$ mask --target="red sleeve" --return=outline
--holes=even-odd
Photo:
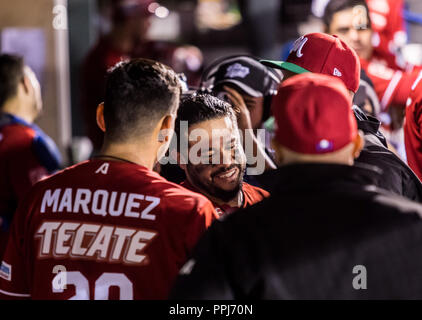
[[[26,221],[25,223],[26,211],[22,205],[16,212],[14,218],[9,235],[7,248],[1,263],[0,272],[0,300],[8,299],[30,299],[30,289],[27,280],[27,267],[25,255],[25,243]]]
[[[5,159],[6,168],[14,195],[16,196],[17,202],[21,200],[35,183],[48,175],[48,173],[44,166],[41,164],[34,152],[32,144],[35,133],[32,128],[25,127],[18,125],[12,125],[5,129],[5,137],[4,145],[2,145],[2,155]]]
[[[193,249],[206,229],[211,226],[212,223],[216,217],[215,209],[214,208],[210,201],[206,200],[200,202],[198,206],[194,210],[197,212],[193,212],[192,217],[190,223],[186,225],[186,230],[185,234],[186,236],[185,241],[185,245],[189,253],[191,253]]]
[[[413,85],[418,77],[419,73],[419,70],[415,70],[414,72],[410,73],[403,73],[401,78],[397,86],[397,87],[392,96],[391,103],[392,105],[405,107],[408,99],[411,93],[411,89]]]

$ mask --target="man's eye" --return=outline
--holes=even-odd
[[[337,33],[345,34],[349,32],[350,29],[348,28],[341,28],[337,30]]]

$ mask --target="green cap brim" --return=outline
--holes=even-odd
[[[307,73],[311,72],[310,71],[294,64],[289,62],[278,61],[264,60],[260,60],[260,62],[264,65],[274,68],[287,70],[297,74]]]

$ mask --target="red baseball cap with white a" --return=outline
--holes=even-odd
[[[277,95],[273,98],[272,105],[273,113],[276,120],[276,140],[283,146],[295,152],[303,154],[323,154],[335,152],[346,146],[354,140],[358,134],[357,123],[351,107],[352,100],[348,91],[342,81],[331,76],[311,73],[306,73],[290,78],[282,83]]]
[[[275,68],[288,70],[294,73],[300,74],[308,72],[316,73],[320,73],[336,77],[342,80],[348,89],[356,93],[359,87],[361,66],[359,58],[354,50],[336,36],[320,33],[312,33],[301,37],[295,42],[286,62],[278,61],[263,60],[260,62],[267,66]]]

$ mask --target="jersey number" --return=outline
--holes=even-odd
[[[123,273],[104,273],[95,281],[94,298],[96,300],[109,300],[109,287],[118,287],[120,292],[120,300],[133,300],[133,284]],[[90,300],[90,288],[88,279],[79,272],[66,272],[67,281],[66,285],[74,285],[75,287],[76,294],[68,300]],[[63,293],[65,289],[58,289],[53,285],[58,281],[62,274],[58,273],[52,282],[53,286],[52,287],[54,293]]]

